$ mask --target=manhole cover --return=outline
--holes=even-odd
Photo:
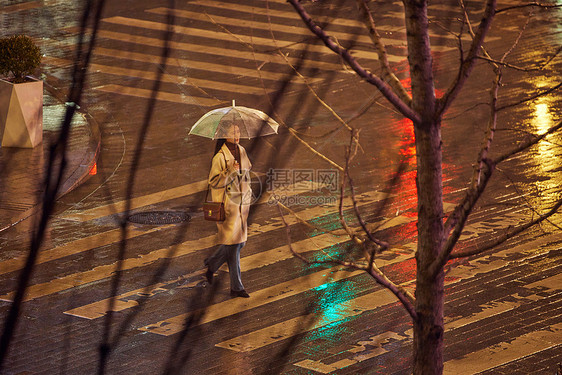
[[[139,224],[160,225],[167,224],[171,224],[184,222],[190,220],[190,216],[186,212],[180,211],[152,211],[148,212],[141,212],[130,215],[128,219],[131,222]]]

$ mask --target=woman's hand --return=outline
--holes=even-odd
[[[227,165],[227,171],[226,169],[227,174],[238,173],[239,173],[239,169],[240,167],[239,163],[235,160],[231,161],[229,161]]]

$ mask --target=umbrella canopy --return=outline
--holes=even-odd
[[[241,106],[236,106],[234,100],[232,106],[216,109],[209,112],[204,115],[194,124],[189,133],[200,136],[213,139],[230,137],[231,125],[238,125],[240,132],[240,138],[246,138],[248,139],[273,134],[277,134],[279,124],[265,113],[256,109],[249,108]]]

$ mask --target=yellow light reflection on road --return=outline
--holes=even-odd
[[[534,124],[539,134],[545,133],[553,124],[553,119],[551,114],[549,110],[549,107],[547,103],[539,103],[535,105],[534,118]]]
[[[534,158],[538,168],[537,172],[543,176],[534,183],[541,196],[536,203],[541,208],[546,210],[551,206],[553,198],[551,195],[559,191],[560,179],[556,177],[561,175],[555,171],[560,167],[560,151],[559,146],[561,137],[559,133],[555,133],[546,137],[544,140],[540,141],[531,153]],[[546,133],[554,124],[554,120],[552,102],[548,97],[544,97],[538,99],[534,106],[531,131],[536,134],[540,135]]]

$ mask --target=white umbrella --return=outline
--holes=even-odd
[[[279,124],[268,115],[260,110],[235,105],[235,101],[233,99],[232,106],[216,109],[209,112],[204,115],[194,124],[189,133],[200,136],[213,139],[230,137],[228,133],[231,125],[237,125],[240,130],[240,138],[252,138],[274,134],[277,134]]]

